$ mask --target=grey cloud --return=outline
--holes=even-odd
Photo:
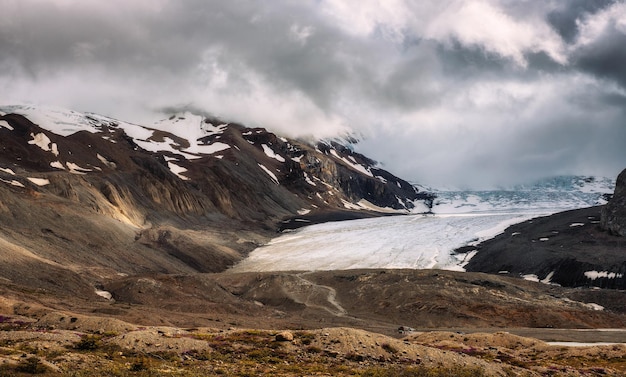
[[[626,47],[626,34],[613,28],[605,33],[601,39],[595,43],[591,45],[583,47],[576,52],[576,64],[580,69],[591,73],[601,78],[615,81],[621,85],[626,90]]]
[[[357,149],[384,163],[388,169],[409,179],[426,183],[451,183],[477,186],[510,182],[564,172],[618,172],[626,159],[623,126],[626,120],[624,95],[605,83],[626,85],[625,36],[612,29],[592,44],[574,51],[569,64],[559,64],[544,52],[525,52],[526,68],[476,43],[467,46],[458,40],[446,43],[424,37],[419,30],[389,25],[389,29],[404,32],[400,40],[390,39],[383,23],[369,35],[347,32],[337,20],[320,11],[324,2],[169,0],[132,3],[83,1],[57,6],[55,1],[9,1],[0,17],[0,83],[5,89],[0,99],[27,99],[128,118],[138,111],[190,108],[230,120],[265,126],[297,135],[315,134],[344,124],[369,137]],[[513,19],[546,19],[570,47],[577,35],[576,19],[605,9],[612,1],[528,2],[501,0],[500,5]],[[533,99],[545,90],[555,91],[541,103]]]
[[[554,29],[557,30],[564,40],[569,43],[572,43],[578,35],[578,28],[577,21],[583,16],[587,14],[593,14],[616,2],[616,0],[570,0],[566,2],[556,1],[557,9],[550,12],[547,16],[547,20]]]

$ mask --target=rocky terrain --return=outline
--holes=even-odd
[[[601,224],[602,228],[608,231],[612,234],[619,236],[626,237],[626,169],[621,172],[617,178],[615,192],[610,202],[602,208]]]
[[[23,107],[4,108],[27,115],[8,113],[0,116],[0,277],[13,284],[52,292],[71,291],[81,295],[92,295],[99,285],[113,277],[152,272],[167,273],[219,272],[243,258],[247,253],[273,236],[284,220],[308,213],[320,216],[345,213],[355,216],[371,216],[383,210],[405,212],[421,199],[428,200],[432,195],[419,192],[408,183],[375,166],[373,161],[334,141],[306,143],[280,137],[263,129],[252,129],[189,113],[175,115],[150,127],[129,124],[93,114]]]
[[[272,374],[276,375],[449,376],[621,375],[626,372],[625,344],[583,347],[551,346],[537,339],[561,341],[626,343],[626,332],[618,330],[594,331],[594,327],[625,328],[626,317],[614,290],[596,290],[582,298],[580,291],[495,275],[439,271],[393,270],[363,270],[299,274],[285,273],[163,275],[126,278],[107,286],[112,299],[81,298],[71,295],[55,296],[3,286],[0,313],[0,373],[41,371],[53,375],[171,375],[255,375]],[[598,311],[598,304],[585,301],[592,298],[608,307]]]
[[[391,338],[383,335],[349,328],[323,328],[314,330],[274,331],[251,329],[220,330],[209,328],[138,327],[127,323],[115,322],[117,330],[102,332],[89,327],[99,324],[91,318],[71,317],[85,326],[82,330],[45,329],[40,327],[36,334],[31,328],[32,324],[5,322],[4,326],[14,328],[1,333],[0,373],[11,375],[62,375],[83,376],[100,375],[123,376],[161,376],[168,375],[191,376],[219,375],[234,376],[261,375],[302,376],[474,376],[616,376],[623,375],[626,346],[620,345],[568,348],[514,335],[507,332],[462,334],[449,332],[414,333],[402,339]]]
[[[203,375],[317,375],[406,376],[619,375],[626,373],[625,347],[619,344],[572,349],[535,340],[625,343],[626,309],[623,287],[623,238],[612,224],[620,224],[620,188],[604,212],[599,207],[536,220],[508,230],[499,238],[479,246],[473,269],[490,273],[428,270],[360,270],[317,272],[235,273],[225,270],[282,230],[308,223],[405,213],[418,204],[428,211],[434,197],[385,171],[338,140],[313,142],[286,139],[267,131],[187,113],[176,114],[151,126],[134,125],[93,114],[23,107],[0,108],[0,375]],[[520,279],[519,274],[536,275],[536,280],[558,282],[561,286]]]
[[[626,170],[620,174],[617,181],[615,193],[607,205],[559,213],[554,215],[535,219],[511,226],[502,234],[477,246],[478,253],[472,258],[466,267],[467,271],[476,271],[517,276],[524,276],[529,279],[571,287],[597,287],[624,290],[626,286],[626,239],[621,234],[626,218],[624,211],[626,207]],[[470,247],[459,251],[464,252],[475,249]]]

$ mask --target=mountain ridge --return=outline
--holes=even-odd
[[[430,194],[419,192],[407,182],[373,165],[373,161],[334,142],[322,142],[312,145],[281,137],[261,128],[250,128],[190,114],[175,115],[152,126],[140,126],[93,114],[57,111],[47,112],[36,107],[26,108],[4,107],[0,122],[0,213],[0,240],[8,245],[1,254],[5,263],[0,272],[8,281],[38,289],[79,291],[86,295],[95,286],[115,276],[150,272],[171,273],[218,272],[244,258],[248,252],[272,238],[283,219],[306,213],[315,213],[323,217],[338,213],[378,216],[385,207],[394,213],[407,213],[419,199],[430,199]],[[33,275],[19,274],[24,263],[35,266]],[[64,272],[73,277],[56,282],[42,275],[58,276]],[[36,119],[43,127],[30,121],[28,117]],[[8,113],[12,110],[27,114]]]

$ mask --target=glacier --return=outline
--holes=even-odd
[[[615,181],[607,178],[569,176],[555,177],[537,182],[532,185],[489,191],[435,191],[437,198],[433,203],[432,214],[413,214],[317,224],[284,233],[254,251],[245,259],[230,269],[234,272],[257,271],[303,271],[359,269],[363,268],[416,269],[443,269],[463,271],[463,267],[473,255],[472,252],[460,254],[454,252],[458,247],[469,246],[502,233],[507,227],[516,223],[566,210],[604,204],[608,195],[613,192]]]

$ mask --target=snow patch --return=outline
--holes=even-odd
[[[97,154],[97,158],[103,163],[107,166],[114,169],[116,168],[116,164],[113,162],[108,160],[103,156],[99,154]]]
[[[314,186],[316,186],[316,184],[310,179],[309,175],[305,172],[304,173],[305,180],[309,185]]]
[[[211,123],[207,123],[205,118],[187,111],[185,112],[177,113],[166,119],[161,120],[154,123],[153,127],[159,130],[167,132],[183,138],[187,140],[192,144],[202,137],[222,134],[226,128],[228,124],[223,124],[216,126]]]
[[[15,175],[15,173],[12,169],[8,168],[0,168],[0,171],[4,172],[11,175]]]
[[[0,120],[0,128],[6,128],[10,130],[14,130],[14,129],[8,122],[4,120]]]
[[[356,205],[343,199],[341,199],[343,206],[348,209],[356,210],[360,210],[365,209],[359,205]]]
[[[93,171],[93,169],[83,168],[76,164],[71,162],[67,162],[66,164],[69,169],[70,173],[75,174],[83,175],[89,172]]]
[[[281,156],[275,153],[268,145],[264,144],[262,144],[262,147],[265,154],[269,157],[275,159],[280,162],[285,162],[285,159]]]
[[[586,225],[583,223],[574,223],[570,224],[570,227],[580,227]]]
[[[50,184],[50,181],[47,179],[39,178],[27,177],[28,180],[34,184],[38,186],[45,186]]]
[[[355,170],[360,172],[368,176],[373,177],[373,175],[371,171],[363,165],[354,163],[350,161],[346,158],[341,156],[333,149],[331,149],[330,152],[333,156],[342,161],[347,165],[351,167]]]
[[[171,172],[181,179],[184,180],[189,180],[189,178],[185,176],[181,174],[187,171],[187,169],[176,164],[171,161],[178,161],[174,158],[165,156],[165,159]]]
[[[10,180],[12,181],[1,179],[0,177],[0,181],[4,182],[5,183],[10,184],[14,186],[21,187],[26,187],[23,184],[16,180]]]
[[[370,210],[373,211],[381,213],[406,214],[408,211],[401,209],[396,209],[389,207],[381,207],[374,204],[364,199],[361,199],[358,203],[357,201],[358,206],[362,209]]]
[[[59,161],[54,161],[50,163],[50,165],[51,167],[56,168],[61,170],[65,170],[65,168],[63,164]]]
[[[104,298],[108,300],[112,300],[113,298],[111,293],[107,291],[101,290],[95,290],[95,293],[99,296]]]
[[[533,274],[525,274],[527,275],[522,275],[522,278],[525,280],[536,282],[538,282],[540,281],[537,275]]]
[[[279,181],[276,175],[268,169],[268,168],[261,164],[256,164],[264,171],[269,175],[276,184],[279,184]]]
[[[478,252],[478,250],[473,250],[467,253],[463,253],[454,255],[454,256],[458,262],[456,266],[452,266],[448,268],[447,269],[455,271],[466,272],[465,267],[470,261]]]
[[[593,310],[597,311],[601,311],[605,309],[604,307],[598,304],[594,303],[586,303],[585,306]]]
[[[311,210],[309,209],[301,209],[296,212],[300,215],[305,215],[311,212]]]
[[[187,171],[187,169],[171,162],[166,162],[168,163],[168,167],[172,173],[173,173],[181,179],[184,180],[189,180],[189,178],[181,174]]]
[[[191,153],[208,154],[212,154],[223,151],[230,148],[230,145],[224,143],[218,142],[210,144],[198,144],[189,148],[185,149],[185,151]]]
[[[300,163],[302,158],[305,156],[303,155],[296,157],[292,157],[291,160],[297,163]]]
[[[54,153],[50,146],[51,142],[51,141],[48,137],[48,136],[43,133],[39,133],[35,135],[35,134],[31,133],[30,136],[34,139],[29,141],[28,140],[28,144],[35,145],[39,147],[41,149],[45,151],[53,152]],[[54,149],[56,150],[56,145],[54,145]],[[56,154],[57,156],[58,154],[58,150]]]
[[[2,109],[27,117],[31,122],[55,134],[63,136],[68,136],[82,130],[94,133],[100,131],[99,126],[95,120],[90,118],[85,114],[69,110],[56,107],[46,106],[18,105],[6,106]]]
[[[542,283],[547,284],[551,284],[551,280],[554,275],[555,271],[553,271],[549,273],[545,278],[541,280]]]
[[[606,278],[610,279],[621,278],[625,275],[621,273],[620,273],[604,271],[598,271],[592,270],[594,271],[588,271],[584,272],[585,277],[586,277],[591,280],[595,280],[599,278]]]

